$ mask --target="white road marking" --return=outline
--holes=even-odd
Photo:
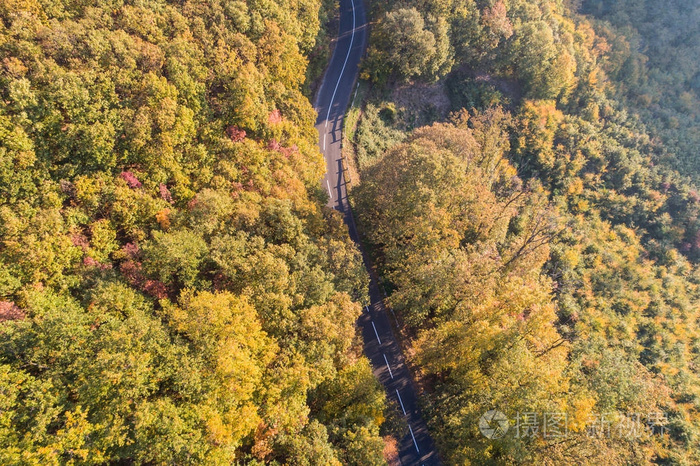
[[[369,313],[370,313],[368,306],[365,306],[365,310]]]
[[[398,398],[404,415],[406,415],[406,412],[401,398],[399,393],[398,389],[396,389],[396,393]]]
[[[356,17],[354,0],[351,0],[353,17],[353,25],[350,43],[338,80],[336,84],[328,107],[326,119],[324,127],[327,128],[328,122],[335,97],[350,55],[351,53],[354,40],[356,25]],[[409,428],[416,451],[420,453],[414,434],[409,423]],[[399,392],[396,388],[396,393],[400,403],[404,415],[406,415],[406,411]],[[381,342],[376,327],[373,321],[371,321],[378,342],[381,346]],[[359,89],[359,82],[358,82],[351,105],[351,108],[353,106]],[[385,354],[383,354],[386,363],[392,379],[393,379],[393,374]],[[329,181],[326,179],[329,196],[332,196]],[[327,134],[324,134],[324,152],[326,149],[326,138]],[[387,296],[385,288],[383,290],[385,297]],[[369,314],[369,310],[366,305],[365,308]]]
[[[381,341],[378,334],[376,327],[373,321],[371,322],[377,339],[379,344],[380,345],[381,345]]]
[[[347,54],[343,65],[330,102],[327,113],[326,121],[326,125],[327,125],[334,99],[336,94],[346,66],[348,60],[351,53],[355,33],[356,23],[355,7],[354,0],[351,0],[353,17],[353,27],[351,35],[351,39]]]
[[[386,364],[390,374],[391,379],[393,379],[393,374],[392,372],[386,356],[384,353],[383,356],[385,360]]]
[[[334,99],[336,94],[350,55],[352,50],[356,26],[356,17],[354,0],[351,0],[353,17],[353,28],[352,28],[350,44],[337,82],[329,104],[326,118],[325,127],[327,127]],[[409,423],[409,428],[416,451],[420,453],[414,434]],[[404,415],[407,415],[398,389],[395,389]],[[381,345],[381,341],[378,334],[376,327],[372,320],[372,325],[379,344]],[[351,106],[353,106],[359,88],[359,84],[358,82]],[[383,355],[392,379],[393,377],[388,361],[385,355]],[[328,180],[326,180],[329,194],[332,197],[330,186]],[[324,152],[326,148],[326,134],[324,134]],[[385,296],[387,292],[383,289]],[[367,311],[369,311],[366,305],[366,307]]]
[[[409,428],[413,441],[415,447],[417,452],[421,452],[420,451],[417,444],[416,440],[411,427],[409,423]]]

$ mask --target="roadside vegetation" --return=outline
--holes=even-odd
[[[309,63],[306,72],[306,76],[304,86],[304,92],[311,102],[316,92],[321,79],[330,60],[332,51],[333,51],[338,31],[338,21],[339,17],[338,4],[337,0],[321,0],[319,10],[319,28],[313,48],[309,51],[308,56]]]

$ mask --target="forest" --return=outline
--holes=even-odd
[[[356,177],[350,194],[363,232],[397,315],[411,365],[423,390],[422,407],[445,464],[697,464],[700,460],[700,267],[700,197],[697,186],[697,93],[697,7],[686,2],[603,1],[564,2],[553,0],[410,0],[372,3],[373,29],[363,71],[365,101],[345,153]],[[495,408],[510,418],[510,431],[500,439],[487,439],[479,430],[479,417]],[[546,428],[555,415],[566,432]]]
[[[662,2],[631,0],[609,2],[586,0],[580,4],[580,11],[595,19],[593,24],[597,31],[610,45],[610,57],[604,65],[607,73],[616,83],[613,96],[644,121],[650,134],[662,140],[664,149],[662,161],[693,179],[697,185],[699,179],[700,165],[697,155],[700,149],[700,63],[697,59],[700,48],[700,4],[692,1],[677,0]]]
[[[383,450],[392,412],[363,352],[354,324],[366,299],[368,275],[339,215],[321,207],[326,202],[318,185],[323,172],[306,76],[315,73],[328,52],[320,22],[332,15],[332,2],[317,1],[123,0],[0,0],[0,291],[0,464],[284,464],[297,465],[384,464]]]
[[[392,441],[404,428],[364,354],[355,322],[367,301],[368,274],[340,214],[324,207],[327,198],[319,183],[324,171],[310,98],[329,55],[335,4],[332,0],[0,0],[0,389],[0,464],[186,464],[385,465]],[[353,177],[350,194],[360,231],[398,319],[397,332],[421,395],[421,408],[444,464],[644,464],[687,465],[700,463],[700,253],[698,5],[688,0],[393,0],[367,3],[372,21],[369,47],[361,69],[360,95],[344,151]],[[486,438],[479,429],[479,417],[492,408],[507,414],[511,429],[501,438]]]

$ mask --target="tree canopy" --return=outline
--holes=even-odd
[[[396,9],[416,8],[424,17],[444,20],[455,61],[449,73],[435,83],[416,75],[409,84],[397,80],[375,81],[348,155],[356,160],[359,182],[351,192],[363,231],[381,272],[425,395],[424,405],[431,431],[447,464],[693,464],[700,461],[697,360],[699,292],[699,190],[690,177],[697,172],[691,135],[695,122],[690,91],[695,9],[674,1],[667,7],[651,2],[462,1],[388,2],[377,8],[377,22]],[[487,439],[479,430],[479,417],[492,408],[505,412],[512,429],[501,439]],[[547,415],[555,413],[567,420],[567,436],[546,436]],[[634,425],[641,425],[637,436],[620,434]],[[578,15],[579,9],[613,24]],[[367,58],[368,76],[377,63]],[[601,419],[610,430],[600,433]]]
[[[319,1],[89,1],[0,1],[0,212],[0,461],[6,464],[382,464],[385,397],[362,353],[354,323],[366,298],[367,275],[339,215],[325,209],[318,181],[323,171],[312,107],[303,93],[307,62],[319,34]]]

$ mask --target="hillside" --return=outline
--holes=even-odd
[[[310,95],[328,59],[336,9],[331,0],[143,0],[0,0],[0,383],[0,464],[177,464],[380,465],[397,456],[397,439],[409,439],[411,417],[387,396],[365,355],[357,321],[368,301],[368,273],[340,213],[328,208],[322,155]],[[421,416],[444,464],[645,464],[688,465],[700,463],[700,192],[698,188],[698,6],[687,0],[394,0],[369,3],[371,34],[350,124],[340,130],[352,185],[348,189],[361,238],[378,271],[391,311],[399,341],[383,341],[407,359],[400,378],[381,351],[390,380],[408,386],[413,374]]]
[[[627,39],[624,30],[600,32],[601,24],[556,0],[427,1],[375,3],[373,32],[363,74],[371,86],[349,150],[359,177],[351,193],[366,237],[379,264],[415,368],[426,391],[425,408],[432,434],[447,464],[694,464],[700,462],[699,331],[700,196],[695,185],[675,169],[683,166],[682,154],[670,139],[656,137],[658,130],[628,97],[623,75],[615,72],[619,42]],[[502,411],[510,427],[502,438],[487,438],[479,421],[488,410]],[[659,109],[688,119],[687,134],[692,134],[692,115],[662,99],[653,100]],[[662,39],[677,57],[686,49],[666,36]],[[632,9],[631,2],[619,2],[618,17]]]
[[[0,6],[0,263],[0,464],[383,464],[385,396],[362,353],[354,324],[366,297],[367,275],[339,215],[322,207],[325,201],[318,185],[323,172],[312,107],[303,93],[309,53],[318,56],[319,18],[329,15],[317,0],[275,2],[200,0],[169,2],[2,0]]]
[[[697,59],[700,48],[700,3],[690,0],[677,0],[660,3],[651,1],[629,0],[611,1],[588,0],[581,2],[580,11],[598,20],[593,22],[596,31],[606,39],[611,47],[604,67],[613,80],[612,96],[623,102],[626,108],[643,119],[652,135],[663,141],[663,152],[659,162],[668,164],[694,179],[696,183],[700,180],[700,161],[697,156],[700,149],[700,63]]]

